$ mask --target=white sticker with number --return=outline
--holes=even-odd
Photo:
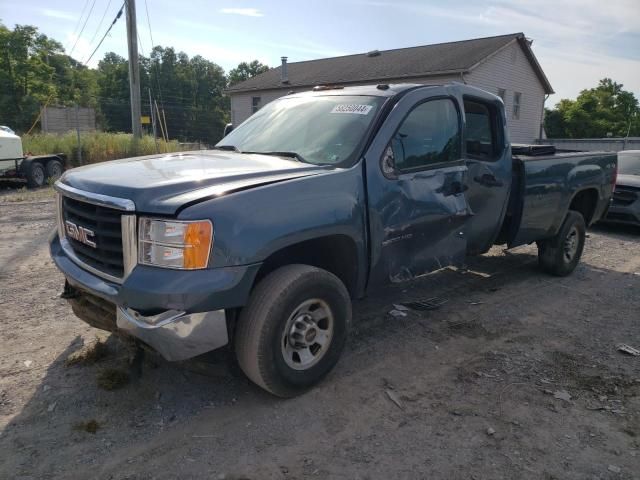
[[[371,105],[347,104],[339,104],[334,107],[331,111],[331,113],[349,113],[354,114],[367,115],[371,111],[372,107]]]

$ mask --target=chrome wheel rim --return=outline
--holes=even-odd
[[[42,185],[44,182],[44,173],[43,169],[39,168],[35,168],[33,172],[33,178],[34,180],[37,185]]]
[[[311,299],[302,303],[295,308],[286,323],[281,341],[281,347],[283,358],[288,366],[296,370],[306,370],[318,363],[328,350],[333,336],[334,326],[334,318],[330,307],[325,301],[318,299]]]
[[[60,177],[62,173],[62,169],[60,165],[56,164],[52,167],[51,171],[52,170],[51,178],[56,179]]]
[[[574,258],[578,249],[579,241],[579,233],[577,227],[573,226],[565,239],[563,247],[564,259],[567,263],[571,262]]]

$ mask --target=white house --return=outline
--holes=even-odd
[[[515,143],[533,143],[540,135],[546,96],[554,92],[531,48],[531,43],[522,32],[507,35],[382,51],[375,50],[367,53],[291,63],[287,63],[287,57],[282,57],[282,65],[230,87],[227,91],[231,98],[231,115],[234,125],[240,124],[256,111],[270,101],[292,92],[308,90],[317,85],[353,85],[387,83],[407,83],[440,84],[456,81],[476,86],[500,96],[506,105],[511,141]]]

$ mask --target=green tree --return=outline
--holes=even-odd
[[[269,70],[269,66],[260,63],[257,59],[249,63],[245,62],[240,63],[236,68],[230,70],[227,78],[229,87],[238,83],[265,72]]]
[[[597,138],[611,135],[615,137],[634,136],[640,135],[640,108],[637,100],[632,92],[623,90],[623,85],[619,84],[608,78],[603,78],[595,88],[583,90],[575,100],[562,99],[554,109],[545,111],[545,130],[549,138]]]
[[[52,104],[65,105],[79,102],[86,106],[95,103],[95,74],[84,66],[64,53],[64,49],[60,43],[38,32],[36,27],[25,25],[16,25],[12,31],[0,23],[0,119],[2,123],[10,125],[19,132],[26,131],[37,117],[40,107],[48,101]]]

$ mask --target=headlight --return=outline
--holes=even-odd
[[[213,227],[211,221],[207,220],[201,221],[178,221],[174,220],[168,221],[141,217],[139,225],[139,263],[148,265],[179,269],[202,269],[207,267],[213,239]]]

